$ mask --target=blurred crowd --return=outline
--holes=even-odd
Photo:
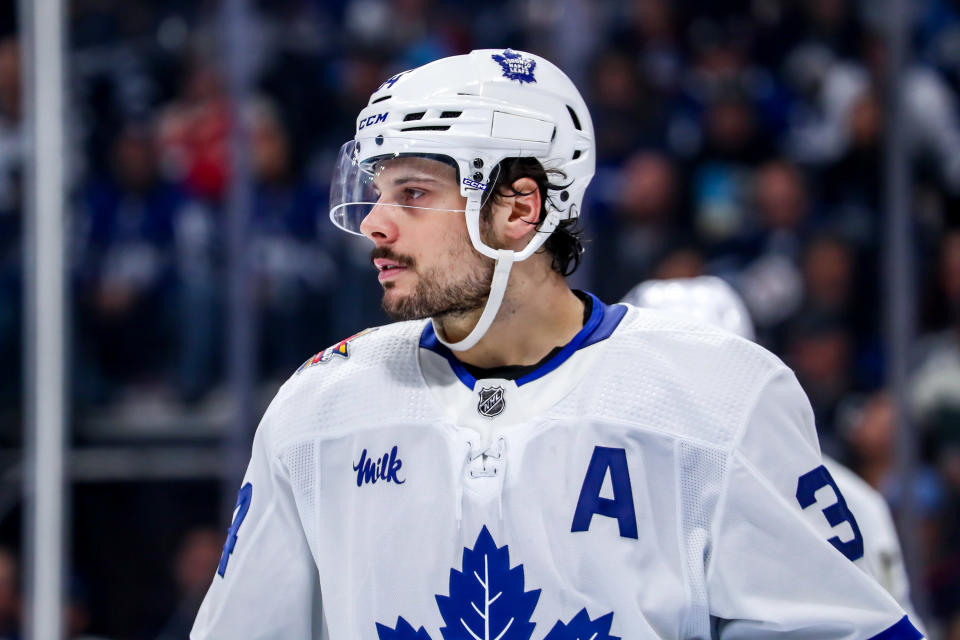
[[[490,0],[477,7],[447,0],[284,0],[252,2],[250,43],[256,78],[252,99],[234,109],[228,93],[216,1],[71,0],[69,28],[69,250],[73,337],[72,386],[77,413],[94,412],[136,389],[154,389],[173,402],[194,407],[222,385],[227,304],[227,203],[230,180],[229,138],[233,119],[241,120],[249,134],[249,285],[256,309],[259,378],[281,380],[309,355],[366,325],[384,323],[366,247],[335,230],[327,219],[328,182],[337,149],[352,136],[354,116],[384,79],[401,70],[475,48],[513,47],[541,53],[568,71],[587,98],[597,136],[598,168],[583,214],[588,253],[573,282],[612,303],[642,280],[714,274],[742,293],[757,326],[759,340],[794,368],[813,405],[824,451],[847,463],[888,499],[894,511],[908,495],[921,517],[920,539],[933,628],[956,640],[960,632],[960,0],[911,0],[901,120],[911,159],[910,206],[918,339],[912,353],[910,419],[917,432],[922,464],[907,487],[895,468],[896,435],[884,340],[885,160],[889,75],[884,3],[868,0]],[[23,114],[21,110],[20,48],[10,0],[0,19],[0,359],[0,440],[16,442],[21,392]]]
[[[130,627],[136,630],[137,636],[157,640],[183,640],[188,637],[194,618],[218,564],[223,538],[218,530],[199,527],[185,531],[175,548],[168,572],[160,577],[147,593],[157,598],[136,610],[121,613],[116,617],[136,620]],[[19,558],[10,548],[0,547],[0,640],[20,640],[22,636],[23,611],[25,600]],[[91,599],[95,585],[75,575],[67,581],[63,613],[64,637],[68,640],[112,640],[97,633],[92,633]]]

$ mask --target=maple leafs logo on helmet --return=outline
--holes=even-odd
[[[526,58],[522,55],[508,48],[500,54],[492,54],[492,59],[499,63],[503,70],[503,76],[511,80],[515,80],[521,83],[533,83],[537,81],[533,73],[536,67],[536,61],[532,59]]]

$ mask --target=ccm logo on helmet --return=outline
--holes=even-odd
[[[386,121],[389,112],[384,112],[384,113],[373,115],[365,119],[361,120],[358,125],[358,130],[365,128],[365,127],[375,125]]]
[[[486,190],[487,186],[485,183],[477,182],[468,178],[462,178],[462,184],[472,189],[482,190],[480,191]]]

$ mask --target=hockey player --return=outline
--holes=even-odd
[[[593,129],[585,104],[570,80],[546,59],[509,50],[482,50],[437,61],[386,80],[359,115],[355,139],[344,146],[332,189],[332,219],[341,229],[369,237],[387,311],[402,322],[362,332],[316,354],[282,387],[261,421],[221,561],[191,635],[195,638],[330,638],[336,640],[536,640],[688,638],[910,639],[921,637],[894,599],[852,563],[864,552],[857,524],[820,459],[810,407],[791,372],[770,353],[727,332],[569,291],[562,275],[580,256],[571,230],[594,168]]]
[[[892,515],[884,497],[850,469],[829,457],[823,456],[824,465],[834,479],[850,510],[855,516],[864,540],[864,554],[855,564],[871,575],[891,594],[910,616],[911,620],[920,628],[909,594],[909,581]],[[731,286],[721,279],[712,275],[685,279],[650,280],[635,286],[622,300],[639,307],[658,310],[691,318],[723,328],[752,341],[755,335],[753,324],[745,304]]]

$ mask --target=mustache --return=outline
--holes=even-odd
[[[376,259],[388,259],[396,262],[402,266],[408,268],[413,268],[415,265],[415,261],[412,257],[396,253],[387,247],[376,247],[371,251],[370,258],[371,263]]]

